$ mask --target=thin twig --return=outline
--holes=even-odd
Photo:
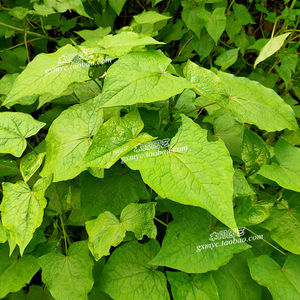
[[[281,254],[286,255],[286,254],[275,246],[269,242],[262,238],[262,240],[270,246],[274,248],[276,250],[280,252]],[[245,227],[247,231],[248,231],[256,236],[258,236],[256,233],[246,227]]]
[[[167,227],[169,225],[165,223],[159,219],[155,217],[154,218],[154,219],[163,225]]]
[[[181,55],[184,49],[188,44],[194,37],[194,35],[192,35],[185,43],[183,46],[178,52],[176,56],[176,57]]]
[[[68,252],[66,251],[68,251],[67,240],[66,233],[64,225],[62,218],[62,217],[63,216],[59,215],[60,220],[63,232],[64,238],[65,252],[66,256]]]
[[[25,30],[23,29],[18,27],[12,26],[8,24],[1,22],[0,21],[0,26],[1,26],[12,29],[16,31],[23,32],[24,34]],[[42,38],[44,38],[55,41],[57,40],[54,38],[48,37],[50,36],[45,36],[41,34],[35,32],[27,31],[26,31],[28,35],[31,35],[36,36]]]
[[[27,33],[25,29],[24,34],[24,40],[26,51],[28,63],[30,62],[30,55],[28,46],[27,41]]]
[[[7,48],[3,50],[0,50],[0,52],[3,52],[5,50],[10,50],[23,45],[25,44],[25,42],[21,42],[23,43],[20,43],[11,47]],[[42,39],[40,38],[34,38],[36,39],[27,40],[27,43],[33,42],[34,41]]]

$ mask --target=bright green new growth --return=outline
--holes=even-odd
[[[102,125],[94,137],[93,142],[89,148],[85,157],[86,164],[91,167],[109,168],[124,155],[140,144],[153,140],[153,137],[146,133],[139,133],[143,130],[144,125],[137,111],[126,114],[123,118],[119,117],[113,117]]]
[[[15,81],[11,91],[3,104],[9,107],[17,103],[20,98],[31,95],[41,95],[47,93],[58,95],[64,91],[72,82],[82,82],[89,79],[88,73],[89,65],[83,62],[82,55],[79,50],[70,45],[66,45],[54,53],[48,54],[41,54],[37,56],[17,78]]]
[[[97,219],[86,222],[86,229],[89,236],[89,248],[97,261],[103,256],[111,254],[109,252],[111,246],[117,247],[123,240],[127,231],[132,231],[138,240],[141,240],[145,234],[150,238],[156,238],[156,228],[153,222],[153,219],[155,215],[155,204],[153,203],[138,204],[132,203],[124,208],[121,213],[120,220],[108,211],[100,214]]]

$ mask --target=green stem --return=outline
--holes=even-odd
[[[159,219],[155,217],[154,218],[155,220],[160,223],[166,227],[169,225],[165,223]]]
[[[11,47],[4,49],[6,50],[10,50],[23,45],[25,44],[25,42],[21,42],[23,43],[20,43]],[[42,38],[33,38],[35,39],[27,40],[27,44],[34,41],[39,40]],[[0,50],[0,52],[2,52],[5,50]]]
[[[23,32],[24,34],[25,30],[24,29],[17,27],[1,22],[0,21],[0,26],[1,26],[12,29],[16,31]],[[45,38],[51,40],[56,41],[56,39],[42,35],[41,34],[29,31],[26,31],[27,35],[28,34],[42,38]]]
[[[102,89],[101,87],[100,84],[97,82],[98,81],[93,78],[91,78],[97,85],[99,88],[101,92]]]
[[[229,12],[231,8],[235,1],[236,0],[232,0],[232,1],[229,6],[227,10],[227,12]]]
[[[68,252],[67,240],[67,236],[64,225],[62,218],[62,217],[63,216],[59,215],[60,220],[63,232],[64,239],[65,251],[66,256]]]
[[[262,238],[262,240],[270,246],[274,248],[276,250],[280,252],[281,254],[286,255],[286,254],[275,246],[269,242]],[[245,227],[247,231],[248,231],[256,236],[258,236],[256,233],[246,227]]]
[[[287,15],[281,28],[280,32],[282,32],[286,29],[289,19],[288,20],[291,11],[292,11],[297,1],[298,0],[293,0],[289,8],[288,14]]]

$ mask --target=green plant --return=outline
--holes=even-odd
[[[0,259],[0,299],[118,299],[123,300],[156,299],[235,299],[300,299],[300,186],[299,73],[298,53],[299,41],[299,3],[293,0],[270,4],[263,1],[187,0],[151,1],[80,1],[2,1],[0,15],[0,73],[0,174],[1,188]]]

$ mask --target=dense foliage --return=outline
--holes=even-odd
[[[9,300],[36,299],[81,300],[89,299],[144,300],[217,300],[300,299],[300,136],[298,121],[300,114],[300,66],[298,61],[300,4],[297,0],[247,0],[82,0],[2,0],[0,8],[0,179],[1,183],[0,264],[0,298]]]

